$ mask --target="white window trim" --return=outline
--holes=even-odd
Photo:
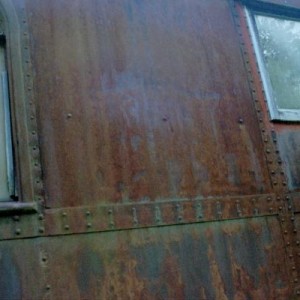
[[[275,100],[273,93],[273,89],[272,89],[268,72],[266,69],[263,57],[259,43],[258,38],[258,32],[255,23],[254,17],[253,13],[264,15],[264,13],[255,11],[251,12],[249,9],[245,8],[245,12],[254,49],[261,77],[268,106],[271,120],[276,121],[291,121],[295,122],[296,121],[300,122],[300,109],[283,109],[278,107]]]

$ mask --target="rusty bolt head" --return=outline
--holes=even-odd
[[[14,215],[13,220],[17,222],[20,221],[20,217],[19,216],[15,216]]]
[[[87,223],[87,228],[91,228],[92,226],[92,224],[91,223]]]

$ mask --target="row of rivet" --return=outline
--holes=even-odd
[[[215,216],[205,216],[205,211],[201,201],[196,201],[193,205],[194,213],[194,217],[193,222],[209,220],[220,220],[224,219],[224,214],[223,212],[227,205],[221,201],[217,201],[211,206],[215,206]],[[107,230],[116,228],[116,221],[119,217],[124,215],[124,212],[117,212],[120,208],[117,211],[112,207],[106,209],[108,226],[107,225]],[[186,222],[185,217],[185,209],[184,202],[173,204],[174,210],[174,224],[179,223]],[[262,211],[263,214],[277,214],[283,210],[283,206],[279,204],[279,206],[274,203],[275,197],[268,196],[265,201],[269,204],[266,207],[265,211]],[[153,225],[157,225],[164,224],[165,220],[164,220],[162,211],[163,209],[163,204],[153,204],[152,210],[153,216]],[[137,206],[132,205],[131,210],[132,227],[143,226],[143,222],[139,220],[139,211],[143,212],[143,205]],[[228,205],[235,208],[235,214],[233,210],[231,214],[225,218],[241,218],[245,216],[243,208],[243,202],[239,200],[235,200],[235,205],[228,203]],[[87,230],[92,229],[93,227],[93,217],[97,219],[97,210],[92,213],[91,209],[84,211],[86,226]],[[260,212],[259,207],[262,199],[251,198],[249,200],[252,205],[252,214],[249,215],[249,209],[246,215],[249,216],[259,216]],[[61,213],[62,219],[62,227],[63,231],[68,231],[72,232],[68,218],[68,213],[65,211]],[[281,197],[276,199],[280,201]],[[248,202],[246,206],[250,206]]]
[[[28,27],[26,13],[24,7],[21,12],[22,16],[22,28],[23,32],[22,37],[22,42],[23,48],[22,55],[24,72],[26,75],[24,79],[27,92],[26,91],[27,106],[29,119],[28,120],[28,127],[31,133],[30,135],[29,146],[31,150],[32,169],[34,181],[33,183],[34,189],[34,197],[37,202],[43,200],[43,193],[42,172],[40,160],[39,142],[38,138],[37,129],[36,112],[33,97],[33,86],[32,69],[30,53]]]
[[[244,37],[242,31],[241,32],[240,16],[234,4],[232,9],[236,25],[240,39],[240,41],[248,75],[249,82],[251,87],[251,91],[254,102],[255,107],[263,141],[264,140],[266,157],[268,168],[272,178],[272,184],[273,188],[277,191],[281,191],[282,187],[286,187],[286,180],[283,171],[281,167],[281,160],[279,156],[279,152],[276,148],[276,141],[277,143],[276,135],[273,130],[270,135],[266,132],[262,110],[259,101],[256,90],[255,82],[254,81],[250,64],[249,55],[244,41]],[[244,19],[246,20],[246,16],[244,15]],[[251,40],[249,35],[250,42]],[[247,20],[245,23],[247,24]],[[277,165],[277,167],[273,167]]]
[[[290,196],[285,196],[287,211],[285,212],[280,212],[279,217],[281,221],[282,225],[282,229],[284,234],[284,238],[285,246],[289,259],[289,263],[291,275],[294,284],[297,284],[299,280],[298,277],[299,276],[298,271],[296,267],[296,260],[300,258],[300,242],[297,238],[297,231],[292,203],[292,200]],[[300,296],[300,290],[296,289],[296,294]]]

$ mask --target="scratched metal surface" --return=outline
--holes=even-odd
[[[95,299],[141,299],[188,300],[199,299],[203,300],[222,299],[254,299],[290,299],[289,279],[285,264],[285,251],[281,245],[282,239],[279,222],[273,217],[235,221],[213,222],[200,225],[196,224],[124,231],[109,233],[66,236],[6,242],[0,242],[1,257],[0,262],[0,299],[7,299]],[[27,274],[30,269],[33,275]]]
[[[26,6],[28,17],[34,70],[35,74],[34,83],[37,107],[47,206],[58,207],[97,204],[102,203],[138,202],[199,196],[242,195],[267,193],[271,190],[259,127],[248,84],[238,39],[228,2],[224,0],[198,1],[194,0],[138,1],[129,0],[77,1],[44,1],[26,0]]]

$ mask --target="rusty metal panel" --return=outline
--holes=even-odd
[[[277,137],[280,154],[282,158],[284,164],[284,168],[289,180],[288,181],[290,190],[300,190],[300,131],[283,130],[285,131],[278,132]]]
[[[248,84],[238,38],[228,1],[222,0],[200,1],[193,0],[139,1],[128,0],[102,1],[45,1],[27,0],[26,4],[34,63],[35,77],[34,84],[38,107],[38,114],[47,203],[48,207],[59,207],[105,203],[138,202],[199,196],[244,195],[271,192],[271,186],[259,126]]]
[[[279,221],[273,217],[209,223],[200,225],[196,224],[147,229],[140,229],[108,233],[58,237],[43,239],[43,248],[47,270],[46,280],[51,286],[45,294],[50,299],[199,299],[203,300],[220,299],[291,299],[292,295],[289,276],[286,267],[286,258]]]
[[[27,299],[34,300],[43,299],[44,290],[46,290],[46,264],[44,260],[43,261],[44,255],[41,245],[40,240],[34,239],[29,239],[25,240],[18,240],[6,242],[1,240],[0,245],[0,299],[10,300]]]

